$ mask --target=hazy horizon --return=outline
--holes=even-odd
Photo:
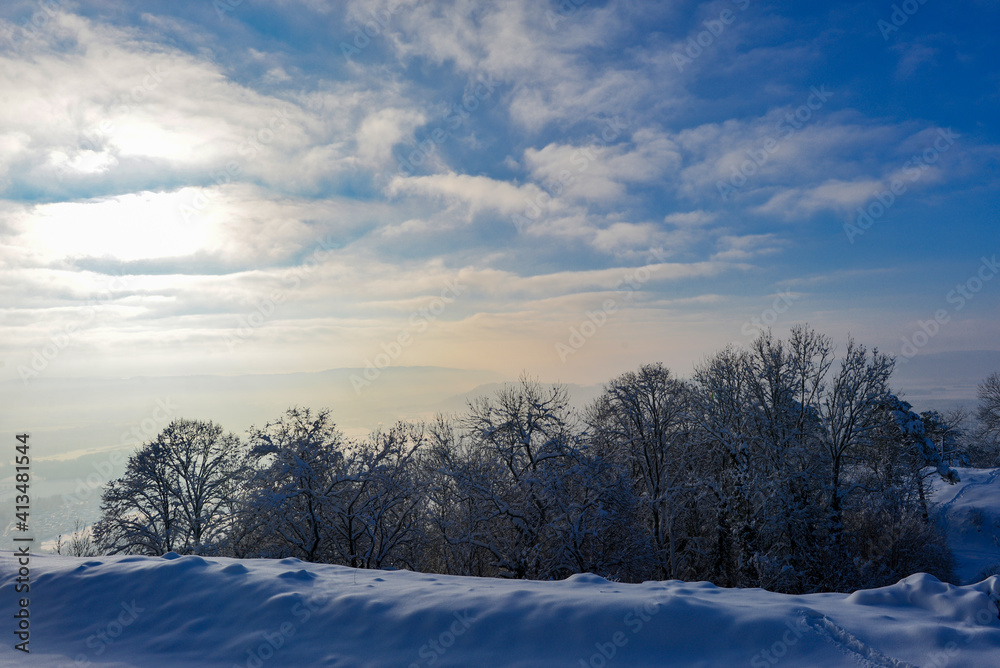
[[[564,384],[569,388],[571,403],[582,410],[615,375],[636,369],[623,368],[613,375],[591,383],[565,383],[557,378],[544,378],[524,368],[506,376],[481,370],[428,367],[397,367],[385,369],[378,382],[356,393],[350,379],[364,373],[362,368],[328,369],[312,372],[224,375],[45,378],[26,387],[19,381],[0,381],[9,411],[0,427],[13,432],[21,421],[40,423],[57,405],[63,412],[63,424],[56,427],[44,426],[33,430],[36,434],[59,435],[46,454],[48,458],[65,458],[69,454],[88,454],[96,449],[115,449],[148,441],[173,418],[212,420],[241,436],[252,425],[260,426],[295,405],[317,409],[330,408],[335,421],[347,435],[360,438],[381,425],[390,425],[397,420],[423,421],[438,413],[460,414],[470,398],[491,394],[502,384],[515,382],[522,372],[544,384]],[[995,370],[1000,370],[1000,351],[968,351],[953,353],[927,354],[896,367],[892,386],[919,411],[932,410],[945,411],[959,405],[974,408],[978,383]],[[692,368],[670,369],[677,377],[690,378]]]

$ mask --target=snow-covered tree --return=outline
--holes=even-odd
[[[749,350],[725,349],[696,369],[694,403],[699,445],[716,463],[705,471],[705,486],[711,490],[716,515],[715,538],[711,545],[710,577],[734,586],[766,586],[793,591],[820,568],[815,562],[817,538],[822,534],[818,480],[823,476],[818,447],[820,403],[831,354],[829,340],[804,327],[796,327],[786,343],[767,333],[755,340]]]
[[[241,523],[257,542],[257,555],[262,556],[293,556],[308,561],[325,561],[332,551],[332,532],[328,522],[331,489],[344,472],[346,441],[332,420],[328,409],[314,413],[308,408],[293,407],[277,420],[249,430],[249,445],[256,472],[249,482],[247,498],[241,509]]]
[[[377,431],[361,442],[348,441],[332,421],[329,409],[314,413],[308,408],[290,408],[282,417],[250,432],[251,454],[257,462],[240,515],[245,536],[257,542],[257,556],[295,556],[304,560],[371,568],[393,565],[411,566],[417,554],[414,545],[421,528],[424,493],[419,484],[417,456],[424,442],[422,429],[402,422],[387,431]]]
[[[110,553],[132,553],[160,555],[170,551],[185,553],[206,553],[216,551],[225,540],[233,516],[230,509],[243,481],[245,464],[243,448],[239,438],[213,423],[180,419],[172,422],[152,441],[146,444],[129,459],[124,476],[108,484],[102,498],[102,517],[94,527],[94,538],[103,551]]]
[[[832,379],[830,388],[819,403],[822,429],[821,442],[825,456],[827,492],[829,496],[829,505],[833,523],[831,527],[834,541],[839,541],[843,530],[843,510],[846,497],[853,489],[853,481],[845,479],[849,471],[865,453],[865,449],[870,445],[873,432],[884,418],[885,403],[890,393],[889,382],[894,366],[893,358],[873,350],[870,357],[866,348],[850,339],[836,375]]]
[[[421,426],[400,422],[388,431],[377,430],[366,439],[349,450],[345,457],[346,466],[330,488],[332,503],[327,506],[327,518],[331,523],[339,560],[351,566],[370,568],[380,568],[388,565],[413,567],[416,554],[413,548],[420,537],[425,491],[421,488],[419,474],[419,454],[426,441]]]
[[[702,577],[733,586],[760,586],[792,592],[848,587],[854,572],[850,565],[858,553],[859,536],[867,531],[859,518],[872,516],[873,509],[912,507],[923,515],[923,476],[929,470],[951,476],[920,417],[894,403],[889,387],[893,359],[849,341],[834,372],[834,349],[829,339],[804,326],[796,326],[784,342],[765,332],[746,350],[726,349],[696,369],[692,402],[697,450],[714,462],[698,478],[711,495],[697,507],[706,515],[699,530],[710,558],[702,564]]]
[[[934,444],[937,449],[941,459],[947,466],[971,466],[970,455],[962,443],[966,437],[965,429],[961,426],[966,414],[963,409],[952,410],[947,416],[935,411],[925,411],[920,413],[926,435]]]
[[[624,468],[633,484],[632,489],[643,526],[643,534],[651,539],[647,546],[655,569],[649,576],[671,578],[689,577],[694,574],[688,562],[690,535],[683,526],[703,494],[693,475],[698,454],[691,439],[690,410],[691,390],[685,383],[676,378],[661,364],[650,364],[617,377],[605,386],[604,392],[590,407],[587,414],[591,442],[598,453]]]
[[[468,547],[476,560],[486,559],[496,575],[519,578],[561,578],[582,568],[599,568],[594,539],[607,517],[596,464],[585,455],[580,436],[572,417],[565,389],[559,386],[545,387],[523,376],[519,384],[503,387],[492,397],[483,397],[471,402],[461,424],[464,433],[461,452],[440,452],[442,473],[449,481],[438,488],[436,505],[440,509],[445,494],[454,499],[461,510],[454,519],[445,517],[437,521],[448,544]]]
[[[880,586],[915,572],[928,572],[943,580],[950,579],[953,561],[942,530],[930,517],[926,492],[926,481],[931,476],[939,476],[949,482],[957,482],[958,476],[944,461],[937,446],[928,435],[923,418],[912,411],[909,403],[890,393],[881,406],[881,421],[869,434],[869,442],[852,473],[858,492],[844,512],[846,553],[851,559],[850,568],[845,568],[837,585],[841,589]]]
[[[971,433],[973,456],[975,465],[982,467],[993,467],[1000,466],[1000,372],[994,372],[979,384],[977,392],[979,401],[976,410],[977,426]]]
[[[850,340],[839,357],[829,338],[804,325],[793,327],[784,341],[767,331],[745,349],[729,347],[700,363],[689,382],[675,377],[659,363],[614,377],[579,420],[564,386],[544,386],[526,377],[469,403],[465,414],[416,425],[401,422],[360,439],[346,439],[326,411],[292,408],[275,421],[250,429],[247,448],[213,424],[178,420],[130,459],[125,475],[108,486],[103,497],[104,516],[94,528],[95,540],[108,551],[161,554],[167,551],[220,553],[242,557],[285,557],[368,568],[401,567],[466,575],[550,579],[587,571],[626,581],[660,578],[706,579],[725,586],[759,586],[792,593],[884,585],[919,569],[947,578],[951,562],[943,534],[931,518],[926,486],[929,475],[954,481],[953,463],[966,463],[958,419],[928,412],[918,415],[889,389],[894,360]],[[980,418],[989,426],[990,384],[985,383]]]

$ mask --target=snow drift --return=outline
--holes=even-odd
[[[757,589],[739,590],[675,581],[622,584],[585,574],[556,582],[517,581],[370,570],[304,563],[298,560],[242,560],[193,556],[72,558],[47,555],[30,557],[30,655],[14,650],[14,614],[20,594],[15,594],[16,559],[7,551],[0,556],[2,618],[6,621],[0,666],[101,666],[105,668],[177,666],[262,667],[379,666],[754,666],[992,666],[1000,656],[1000,577],[960,588],[919,573],[889,587],[847,594],[781,595]]]

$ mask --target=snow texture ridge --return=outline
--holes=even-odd
[[[104,557],[85,560],[44,554],[31,557],[31,655],[15,651],[10,640],[0,647],[0,666],[99,666],[103,668],[337,666],[683,666],[992,666],[1000,654],[1000,577],[967,586],[948,585],[926,574],[915,574],[891,586],[849,594],[781,595],[758,589],[724,589],[708,583],[672,581],[623,584],[585,573],[555,582],[471,578],[397,571],[362,570],[291,560],[242,560],[169,554],[164,557]],[[0,617],[13,620],[15,560],[9,551],[0,553]]]

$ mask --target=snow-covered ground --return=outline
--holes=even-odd
[[[947,528],[949,544],[957,562],[956,573],[961,583],[969,583],[982,579],[983,574],[1000,573],[1000,469],[955,468],[961,477],[961,482],[952,486],[935,476],[931,477],[932,499]],[[1000,666],[1000,658],[995,665]]]
[[[558,583],[465,578],[398,571],[367,571],[288,560],[240,560],[191,556],[74,558],[46,555],[30,556],[30,593],[16,594],[18,564],[10,551],[0,554],[0,666],[143,668],[174,666],[244,668],[347,666],[409,667],[438,666],[751,666],[1000,667],[1000,576],[965,586],[946,585],[925,574],[915,574],[890,587],[845,594],[790,596],[758,590],[729,590],[705,583],[655,582],[634,585],[609,582],[593,575],[579,575]],[[1000,470],[959,469],[963,480],[958,486],[934,485],[936,508],[947,515],[964,582],[1000,557]],[[30,655],[14,650],[20,598],[29,598]]]
[[[360,571],[338,566],[306,564],[295,559],[246,561],[192,556],[76,558],[48,556],[31,557],[30,656],[15,650],[15,563],[10,551],[0,557],[3,633],[0,666],[86,666],[155,668],[159,666],[288,667],[351,666],[775,666],[995,666],[1000,655],[1000,577],[962,588],[944,584],[925,574],[914,575],[890,587],[851,594],[781,595],[759,590],[728,590],[708,584],[673,581],[626,585],[583,574],[560,582],[509,581],[419,574],[405,571]]]

